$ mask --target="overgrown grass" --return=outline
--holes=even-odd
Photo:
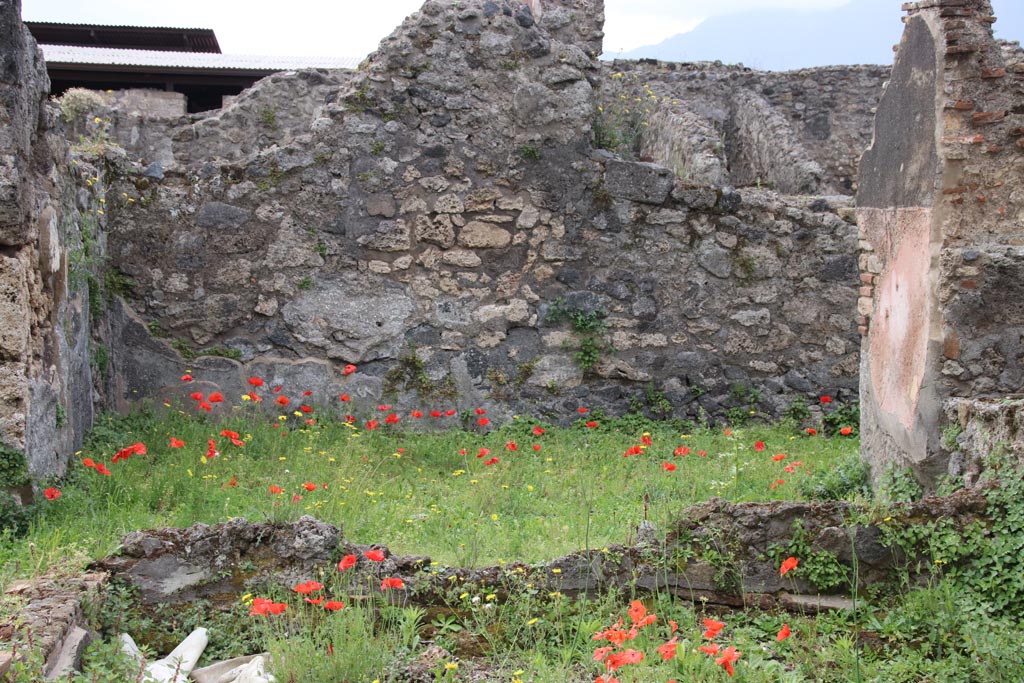
[[[368,431],[365,418],[350,424],[321,410],[265,416],[259,406],[237,406],[227,421],[214,423],[204,415],[161,407],[157,412],[118,419],[108,416],[93,432],[62,487],[62,497],[44,504],[26,539],[2,544],[6,575],[30,573],[63,555],[72,539],[87,555],[100,556],[114,549],[120,537],[130,530],[218,522],[235,517],[289,521],[307,513],[342,527],[346,538],[359,543],[387,543],[395,552],[424,553],[443,564],[466,566],[548,559],[580,549],[628,541],[634,528],[645,517],[665,529],[686,506],[717,495],[734,501],[800,499],[801,483],[857,456],[857,439],[826,439],[799,435],[781,426],[752,426],[732,431],[701,429],[683,433],[654,422],[581,415],[572,427],[561,428],[526,418],[485,433],[476,414],[466,418],[477,431],[453,428],[460,416],[413,418],[404,414],[396,425],[384,424],[389,411],[374,411],[379,427]],[[112,464],[113,454],[135,442],[145,443],[148,452]],[[107,464],[109,477],[81,464],[87,458]],[[221,435],[225,430],[238,432],[242,447]],[[169,448],[171,437],[185,442],[184,448]],[[211,440],[218,454],[207,458]],[[25,553],[30,541],[35,554]]]
[[[866,488],[855,437],[822,438],[784,425],[685,430],[633,416],[617,420],[577,412],[570,427],[558,427],[522,417],[497,430],[482,424],[486,415],[415,416],[402,412],[396,424],[386,424],[391,408],[368,407],[352,422],[335,412],[350,405],[266,414],[262,407],[243,401],[221,422],[188,407],[164,407],[123,418],[103,418],[62,483],[60,498],[39,503],[25,538],[2,538],[3,579],[57,571],[74,574],[90,559],[112,552],[121,536],[134,529],[212,523],[235,517],[288,521],[307,513],[341,526],[347,539],[359,543],[385,543],[396,553],[428,553],[438,564],[466,566],[549,559],[573,551],[627,541],[644,517],[665,530],[687,505],[718,496],[735,501],[864,497]],[[988,529],[966,530],[967,546],[940,523],[893,530],[895,542],[925,549],[923,560],[935,559],[931,582],[918,586],[909,567],[904,581],[859,596],[856,610],[813,616],[753,610],[716,611],[662,594],[619,592],[576,600],[533,588],[510,566],[496,585],[453,585],[442,608],[395,607],[375,586],[351,586],[345,573],[323,575],[325,598],[345,601],[346,608],[330,613],[292,593],[268,595],[289,605],[282,616],[250,616],[243,595],[232,612],[212,614],[205,604],[177,610],[170,619],[136,611],[131,594],[114,587],[91,620],[103,634],[151,632],[153,651],[164,652],[197,625],[212,625],[208,661],[264,649],[271,651],[278,680],[356,681],[489,680],[517,683],[582,682],[613,674],[620,682],[731,680],[723,664],[699,649],[714,643],[739,651],[734,680],[746,683],[980,681],[1013,681],[1023,666],[1020,616],[995,609],[1006,603],[986,594],[1016,590],[1023,483],[991,497],[1005,514]],[[595,648],[610,644],[592,638],[627,616],[630,601],[638,599],[658,618],[616,649],[643,652],[643,659],[612,672],[594,658]],[[85,680],[124,680],[94,673],[116,668],[110,639],[94,648]],[[715,617],[727,624],[718,636],[705,638],[703,619]],[[112,463],[113,455],[137,442],[147,451]],[[970,562],[946,571],[944,563],[960,548]],[[657,648],[675,638],[675,655],[666,661]],[[110,477],[82,464],[87,458],[110,468]],[[1008,576],[989,577],[993,564],[1004,566]],[[431,659],[427,645],[445,648]],[[777,640],[784,623],[793,635]],[[186,445],[172,449],[172,437]]]

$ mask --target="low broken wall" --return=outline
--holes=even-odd
[[[851,521],[864,518],[867,511],[844,502],[806,503],[781,502],[732,504],[717,499],[683,510],[679,522],[662,537],[656,529],[640,527],[636,543],[582,551],[532,566],[516,563],[488,567],[435,569],[426,555],[394,555],[384,545],[359,545],[347,540],[337,528],[308,516],[290,524],[251,523],[241,518],[211,526],[133,532],[124,539],[120,551],[95,563],[115,580],[137,587],[142,605],[171,604],[202,599],[223,607],[234,607],[240,593],[262,591],[269,585],[291,586],[319,575],[319,571],[336,572],[334,565],[342,555],[355,554],[358,560],[352,571],[379,580],[385,576],[401,577],[409,588],[396,599],[418,605],[445,605],[452,585],[501,587],[502,599],[512,599],[515,586],[529,584],[542,593],[556,591],[571,597],[614,590],[667,591],[684,600],[736,607],[751,605],[815,611],[815,605],[845,606],[845,601],[828,598],[847,596],[855,584],[861,591],[874,584],[898,579],[909,561],[900,549],[888,547],[884,530],[873,523]],[[982,491],[964,490],[947,498],[933,498],[888,509],[885,524],[894,529],[921,519],[949,520],[961,527],[984,518],[987,503]],[[830,556],[842,578],[827,586],[819,586],[800,570],[781,576],[778,556],[789,557],[798,535],[809,553],[797,558],[805,567]],[[362,554],[371,547],[383,550],[384,562],[370,562]],[[352,587],[377,585],[371,580],[352,580]]]

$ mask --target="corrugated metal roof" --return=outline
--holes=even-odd
[[[99,27],[117,29],[173,30],[198,31],[209,31],[213,29],[199,27],[173,26],[146,26],[115,24],[96,24],[84,22],[52,22],[40,20],[24,20],[24,24],[34,24],[50,26],[95,27]]]
[[[69,64],[127,66],[162,68],[227,69],[266,71],[278,71],[308,68],[351,69],[357,68],[363,58],[349,57],[322,57],[235,55],[211,53],[159,51],[55,45],[42,44],[42,48],[46,62],[52,64]]]
[[[25,21],[26,25],[39,44],[44,44],[148,50],[222,53],[213,29],[163,27],[117,26]]]

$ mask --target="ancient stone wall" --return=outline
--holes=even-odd
[[[411,404],[494,404],[508,410],[561,414],[582,402],[621,414],[632,400],[663,392],[676,416],[725,416],[729,409],[777,414],[798,395],[853,395],[857,384],[856,237],[848,201],[786,198],[753,189],[739,193],[682,185],[662,166],[620,161],[589,146],[600,65],[578,45],[560,42],[574,15],[548,11],[536,18],[520,8],[489,2],[455,7],[430,1],[381,44],[364,69],[350,75],[327,74],[302,96],[309,74],[287,74],[259,83],[248,98],[294,108],[288,135],[252,134],[254,103],[243,117],[230,108],[199,120],[180,119],[166,135],[174,143],[161,173],[125,177],[116,187],[108,238],[111,264],[132,281],[127,307],[114,312],[123,394],[160,395],[188,368],[229,392],[241,392],[250,373],[305,385],[324,403],[337,395],[344,363],[358,363],[361,373],[345,380],[346,391],[375,404],[383,394],[398,394]],[[232,356],[187,360],[173,349]],[[144,168],[157,158],[130,146]],[[411,381],[408,373],[420,366],[428,382]]]
[[[73,141],[69,163],[56,108],[46,104],[43,65],[29,38],[10,48],[7,100],[3,214],[12,305],[5,333],[6,444],[29,452],[33,471],[59,474],[97,406],[124,408],[135,399],[173,395],[185,369],[230,395],[241,393],[250,374],[313,390],[315,403],[335,401],[341,387],[368,406],[386,396],[408,406],[492,407],[497,422],[515,412],[561,415],[581,404],[622,414],[630,405],[666,416],[725,419],[759,413],[778,416],[797,396],[853,398],[857,383],[856,231],[848,198],[793,198],[750,187],[741,193],[676,177],[665,166],[625,160],[592,147],[598,90],[605,78],[596,57],[603,15],[600,3],[568,1],[529,6],[480,0],[459,6],[432,0],[400,26],[358,72],[295,71],[266,78],[221,111],[180,117],[154,117],[135,108],[63,112]],[[360,372],[343,380],[339,368],[358,363]]]
[[[187,103],[185,94],[151,89],[132,88],[104,93],[106,101],[113,109],[138,116],[164,118],[185,116],[187,109]]]
[[[28,468],[35,473],[63,473],[66,461],[93,419],[89,339],[88,289],[83,279],[75,282],[73,255],[84,256],[83,237],[87,219],[95,226],[101,220],[95,200],[99,179],[85,166],[70,173],[66,165],[67,145],[57,123],[57,110],[46,104],[49,86],[42,54],[21,22],[19,2],[0,2],[0,35],[6,37],[0,47],[0,289],[0,392],[0,440],[5,458],[26,455]]]
[[[863,233],[861,327],[865,337],[862,374],[862,436],[865,455],[881,468],[889,462],[913,467],[922,483],[933,485],[942,475],[977,477],[964,469],[965,457],[950,457],[956,442],[941,435],[949,416],[965,418],[959,427],[969,427],[960,399],[1006,398],[1024,389],[1024,289],[1024,229],[1024,198],[1018,186],[1024,164],[1024,64],[1019,51],[991,39],[992,10],[987,0],[929,0],[905,5],[909,17],[889,88],[879,106],[874,143],[863,159],[857,212]]]
[[[640,103],[630,94],[628,100],[649,110],[640,154],[672,168],[690,182],[739,186],[762,185],[789,194],[852,194],[856,188],[856,168],[863,150],[870,144],[874,112],[890,69],[882,66],[841,66],[772,73],[716,63],[676,63],[616,60],[606,67],[608,74],[621,74],[621,83],[639,82],[648,85],[656,100],[645,98]],[[613,110],[622,89],[612,80],[603,100],[606,107]]]

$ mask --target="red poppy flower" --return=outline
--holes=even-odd
[[[320,583],[315,581],[307,581],[307,582],[298,584],[293,587],[293,591],[304,595],[308,595],[315,591],[321,590],[324,586]]]
[[[449,409],[445,411],[445,415],[449,417],[456,415],[457,411],[454,409]]]
[[[532,432],[535,436],[539,436],[545,433],[545,430],[541,427],[539,426],[535,426],[532,428]]]
[[[602,661],[608,654],[615,649],[612,647],[600,647],[595,649],[593,656],[593,661]]]
[[[176,438],[172,436],[170,438],[169,447],[174,449],[181,448],[185,446],[185,442]]]
[[[201,409],[207,411],[205,412],[210,412],[212,409],[212,405],[205,401],[200,401],[196,409]]]
[[[277,386],[273,387],[272,391],[276,394],[280,392],[282,388],[282,385],[275,385]]]
[[[423,415],[422,411],[418,410],[413,410],[410,412],[410,416],[415,419],[420,419],[424,416]]]
[[[347,394],[342,393],[339,397],[342,402],[349,402],[352,398]]]
[[[250,391],[248,394],[249,399],[255,403],[259,403],[263,400],[261,396],[254,391]]]
[[[496,457],[492,457],[492,458],[484,462],[485,467],[486,466],[490,466],[498,463],[499,459]]]
[[[622,651],[611,654],[605,660],[605,664],[609,671],[614,671],[623,666],[629,664],[636,664],[644,660],[644,654],[640,651],[633,649],[627,649]]]
[[[44,490],[43,493],[47,500],[53,501],[59,498],[62,494],[60,490],[53,487],[51,487]]]
[[[291,504],[295,504],[302,500],[303,496],[300,495],[296,493],[292,496],[291,500]]]
[[[342,558],[338,565],[338,571],[344,571],[354,566],[357,561],[357,557],[353,554],[349,554]]]
[[[87,458],[83,459],[82,464],[87,467],[92,468],[96,467],[96,463],[90,458]]]
[[[628,611],[628,613],[634,625],[645,617],[647,611],[645,605],[639,600],[633,600],[630,604]]]
[[[225,429],[220,432],[220,436],[232,439],[239,439],[239,433],[234,431]],[[214,443],[211,439],[209,443]]]
[[[265,598],[258,597],[253,600],[251,607],[250,615],[258,615],[279,614],[285,611],[287,603],[275,603],[270,600]]]
[[[283,493],[283,489],[280,487],[276,485],[270,485],[269,488],[269,492],[274,495],[277,495]]]
[[[720,646],[716,643],[712,643],[706,646],[702,646],[698,647],[698,650],[707,654],[710,656],[717,656],[720,651]]]
[[[645,446],[649,447],[653,444],[650,434],[646,433],[641,436],[641,443]]]
[[[377,409],[381,412],[386,412],[390,410],[391,410],[392,406],[391,405],[383,404],[378,404]]]
[[[257,388],[263,386],[264,382],[261,378],[254,376],[248,379],[248,383],[252,386]]]
[[[105,476],[111,476],[110,470],[102,463],[98,463],[95,467],[96,471],[101,474]]]
[[[754,447],[755,451],[760,452],[764,451],[765,449],[765,443],[762,441],[759,441],[755,442]]]
[[[127,460],[132,454],[143,455],[147,453],[147,448],[143,443],[138,442],[118,451],[111,460],[116,463],[119,460]]]
[[[430,416],[434,418],[438,418],[442,417],[442,412],[437,410],[434,410],[430,411]]]
[[[389,425],[397,424],[400,420],[399,416],[395,413],[389,413],[385,419],[385,423]]]
[[[715,638],[720,631],[724,628],[725,623],[712,619],[706,619],[702,621],[706,629],[703,635],[704,638],[711,639]]]
[[[476,408],[475,410],[475,414],[480,415],[485,415],[486,413],[486,409],[480,408]]]
[[[326,597],[322,596],[316,599],[304,598],[305,602],[313,605],[318,606],[324,602],[325,598]]]
[[[237,478],[233,475],[226,486],[231,487],[233,488],[237,486]]]
[[[365,557],[370,560],[376,562],[382,562],[386,559],[384,553],[380,550],[375,549],[371,549],[364,552]]]
[[[207,399],[209,403],[218,403],[223,402],[224,398],[221,392],[214,392],[209,395],[208,399]]]
[[[290,399],[284,395],[280,395],[275,398],[275,403],[283,407],[285,407],[290,403]]]
[[[799,562],[797,558],[793,557],[789,557],[782,562],[780,568],[780,575],[784,576],[787,573],[797,567]]]
[[[346,364],[343,369],[342,374],[346,376],[356,372],[357,368],[354,364]]]
[[[203,401],[205,397],[203,393],[201,392],[194,392],[190,394],[190,398],[195,401]]]
[[[311,413],[315,410],[313,408],[307,405],[300,405],[299,410],[304,413]]]
[[[576,411],[580,414],[585,414],[588,412],[588,408],[584,407],[579,407]]]
[[[480,417],[477,421],[479,425],[483,427],[487,426],[490,422],[489,418],[485,417]]]
[[[664,471],[669,472],[676,471],[677,467],[674,463],[666,461],[662,463],[662,467]]]
[[[830,396],[826,395],[824,395],[820,397],[820,402],[823,404],[828,404],[832,402],[833,400]]]
[[[181,378],[182,383],[183,382],[192,382],[194,377],[190,374],[184,374]]]
[[[381,584],[381,590],[384,591],[391,588],[398,589],[404,589],[404,582],[401,578],[393,577],[385,577]]]
[[[539,452],[541,449],[541,445],[539,444],[533,444],[533,446],[532,447],[535,452]]]
[[[674,454],[675,457],[685,456],[690,453],[690,449],[685,446],[680,446],[675,449]]]
[[[589,421],[585,423],[585,426],[589,428],[595,428],[598,426],[598,422],[594,421]]]
[[[783,624],[782,628],[778,632],[776,638],[777,642],[781,642],[791,636],[791,632],[790,628],[787,624]]]
[[[727,672],[730,676],[734,676],[734,670],[732,664],[734,663],[740,658],[741,654],[736,648],[731,646],[725,649],[718,658],[716,658],[715,663],[724,667]]]
[[[317,485],[311,482],[304,482],[303,487],[304,489],[308,491],[313,491],[317,489]]]
[[[817,430],[816,429],[812,427],[813,428],[807,428],[806,431],[807,434],[813,436],[817,434]]]
[[[707,455],[706,451],[702,450],[700,450],[699,449],[698,454],[700,457],[706,457]]]
[[[776,462],[784,460],[787,456],[783,453],[779,453],[781,454],[777,454],[772,457],[773,461],[777,461]]]
[[[312,395],[312,391],[308,390],[307,390],[303,392],[303,396],[308,397]]]
[[[365,428],[366,426],[367,431],[373,431],[379,427],[379,422],[376,420],[370,420],[365,423]]]
[[[676,633],[678,629],[678,623],[673,620],[668,620],[668,624],[669,624],[671,629],[670,634],[671,635]]]
[[[505,445],[506,449],[510,451],[517,451],[518,449],[516,442],[512,441],[508,441]]]
[[[661,655],[663,661],[668,661],[675,657],[677,646],[677,638],[673,638],[657,648],[657,652]]]
[[[344,608],[344,603],[337,601],[326,601],[323,606],[325,610],[332,611],[336,611]]]
[[[355,416],[346,413],[345,418],[345,422],[350,424],[354,424],[356,420]]]
[[[841,435],[845,436],[849,436],[852,432],[852,427],[848,426],[844,426],[839,430]]]

